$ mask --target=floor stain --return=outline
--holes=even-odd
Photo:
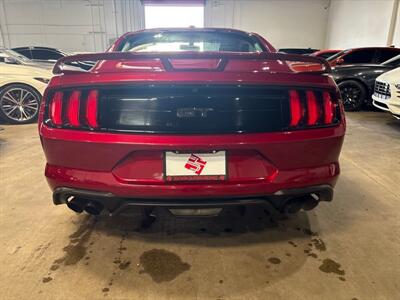
[[[268,258],[268,261],[273,264],[280,264],[281,262],[281,260],[279,258],[275,257],[270,257],[272,258]]]
[[[318,233],[314,232],[307,228],[305,228],[302,230],[304,234],[311,236],[316,236],[317,234]]]
[[[329,273],[334,273],[341,276],[345,275],[345,271],[340,269],[341,265],[331,259],[324,259],[322,264],[319,268],[322,272]]]
[[[52,281],[52,277],[46,277],[42,278],[42,280],[43,283],[47,283],[51,281]]]
[[[68,245],[63,248],[64,253],[65,251],[65,255],[53,261],[53,263],[50,267],[50,271],[54,271],[58,270],[61,264],[67,265],[75,265],[86,256],[87,249],[86,245],[92,233],[96,221],[91,216],[87,216],[81,223],[77,230],[69,236],[70,241]],[[46,277],[47,282],[52,280],[52,277]],[[47,275],[51,275],[51,272]],[[43,247],[40,248],[43,250]],[[51,278],[50,280],[47,278]]]
[[[153,249],[143,253],[140,258],[140,264],[143,268],[140,273],[146,273],[150,275],[153,280],[158,283],[171,281],[173,280],[182,273],[189,270],[191,266],[187,263],[183,262],[179,256],[172,252],[162,249]]]
[[[292,241],[288,241],[288,243],[292,245],[293,247],[297,247],[297,244]]]
[[[15,254],[23,247],[19,246],[17,247],[16,248],[12,254]]]
[[[120,268],[118,269],[125,270],[127,268],[128,268],[131,263],[130,261],[124,261],[126,262],[121,262],[118,267]]]
[[[323,240],[318,238],[315,238],[311,240],[315,248],[320,251],[326,251],[326,246]]]

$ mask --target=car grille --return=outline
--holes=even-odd
[[[380,98],[385,100],[390,98],[391,97],[390,86],[388,83],[381,82],[379,81],[375,81],[374,94],[375,97]]]

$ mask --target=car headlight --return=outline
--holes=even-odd
[[[35,77],[34,79],[46,84],[48,84],[50,80],[49,78]]]

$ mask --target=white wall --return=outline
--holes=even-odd
[[[140,1],[122,0],[0,0],[0,45],[7,47],[13,47],[31,45],[49,46],[63,49],[67,51],[100,51],[105,50],[112,40],[126,32],[143,28],[143,19],[140,14],[142,9]]]
[[[400,47],[400,4],[399,2],[398,6],[396,22],[396,27],[395,25],[394,33],[393,44],[397,46],[398,47]]]
[[[392,13],[395,0],[333,0],[330,5],[325,47],[330,48],[334,48],[343,49],[352,47],[369,46],[386,46],[387,42]],[[397,20],[394,42],[400,48],[400,16]]]
[[[269,40],[276,48],[291,47],[341,48],[361,46],[386,46],[390,22],[394,1],[400,0],[206,0],[205,15],[205,26],[216,27],[231,27],[259,33]],[[143,9],[140,0],[0,0],[0,46],[11,47],[30,45],[40,45],[57,47],[69,51],[104,51],[113,39],[128,31],[138,30],[144,27]],[[400,11],[398,11],[397,24],[392,42],[400,48]]]
[[[212,27],[230,27],[259,33],[272,43],[276,48],[289,47],[308,47],[323,48],[325,41],[325,36],[328,13],[329,0],[225,0],[208,0],[205,11],[205,25]]]

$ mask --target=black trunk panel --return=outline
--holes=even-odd
[[[268,132],[281,131],[287,123],[288,115],[288,94],[287,89],[261,86],[241,85],[138,85],[136,86],[118,86],[106,88],[100,88],[101,105],[100,122],[102,128],[108,130],[136,132],[165,133],[176,133],[181,134],[192,133],[205,134],[245,132]]]

